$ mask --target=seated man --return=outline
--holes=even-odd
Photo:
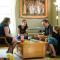
[[[56,46],[58,42],[59,36],[59,32],[58,34],[57,28],[52,27],[49,23],[48,20],[43,20],[42,23],[45,28],[45,36],[48,36],[48,41],[50,49],[52,52],[52,54],[51,55],[55,57],[56,56],[56,52],[54,46],[55,45]]]
[[[0,24],[0,37],[5,37],[7,42],[8,42],[9,47],[7,52],[9,53],[13,53],[13,50],[15,46],[16,39],[15,38],[11,36],[10,31],[9,25],[10,23],[10,18],[7,17],[5,18],[4,19]],[[0,39],[0,41],[1,41],[1,40]],[[3,40],[3,42],[4,42],[4,41]]]
[[[55,45],[57,45],[58,41],[58,35],[59,35],[57,31],[54,29],[53,30],[53,26],[50,25],[48,21],[48,19],[47,21],[46,19],[42,21],[43,27],[44,25],[45,29],[44,33],[45,31],[44,35],[40,36],[38,35],[39,38],[47,37],[48,39],[49,48],[52,53],[51,54],[54,58],[56,56],[56,52],[54,46]]]

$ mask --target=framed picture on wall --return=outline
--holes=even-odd
[[[27,18],[46,18],[48,15],[48,0],[20,0],[20,17]]]

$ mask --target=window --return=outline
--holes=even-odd
[[[11,21],[10,27],[11,31],[11,32],[14,36],[16,31],[16,27],[15,14],[15,6],[16,0],[0,0],[0,23],[1,23],[4,17],[10,17]]]
[[[60,0],[56,0],[56,2],[58,6],[58,11],[60,11]]]

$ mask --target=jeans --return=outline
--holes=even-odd
[[[57,39],[51,36],[48,36],[48,43],[50,44],[57,45],[58,41]]]

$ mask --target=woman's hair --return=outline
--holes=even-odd
[[[27,21],[24,19],[21,21],[23,22]],[[27,22],[26,22],[26,26],[24,26],[28,28]]]
[[[7,25],[9,25],[10,19],[11,18],[5,17],[3,21],[2,20],[2,24]]]
[[[54,29],[59,33],[60,32],[60,28],[57,26],[55,26]]]
[[[23,19],[22,22],[25,22],[27,20]]]

